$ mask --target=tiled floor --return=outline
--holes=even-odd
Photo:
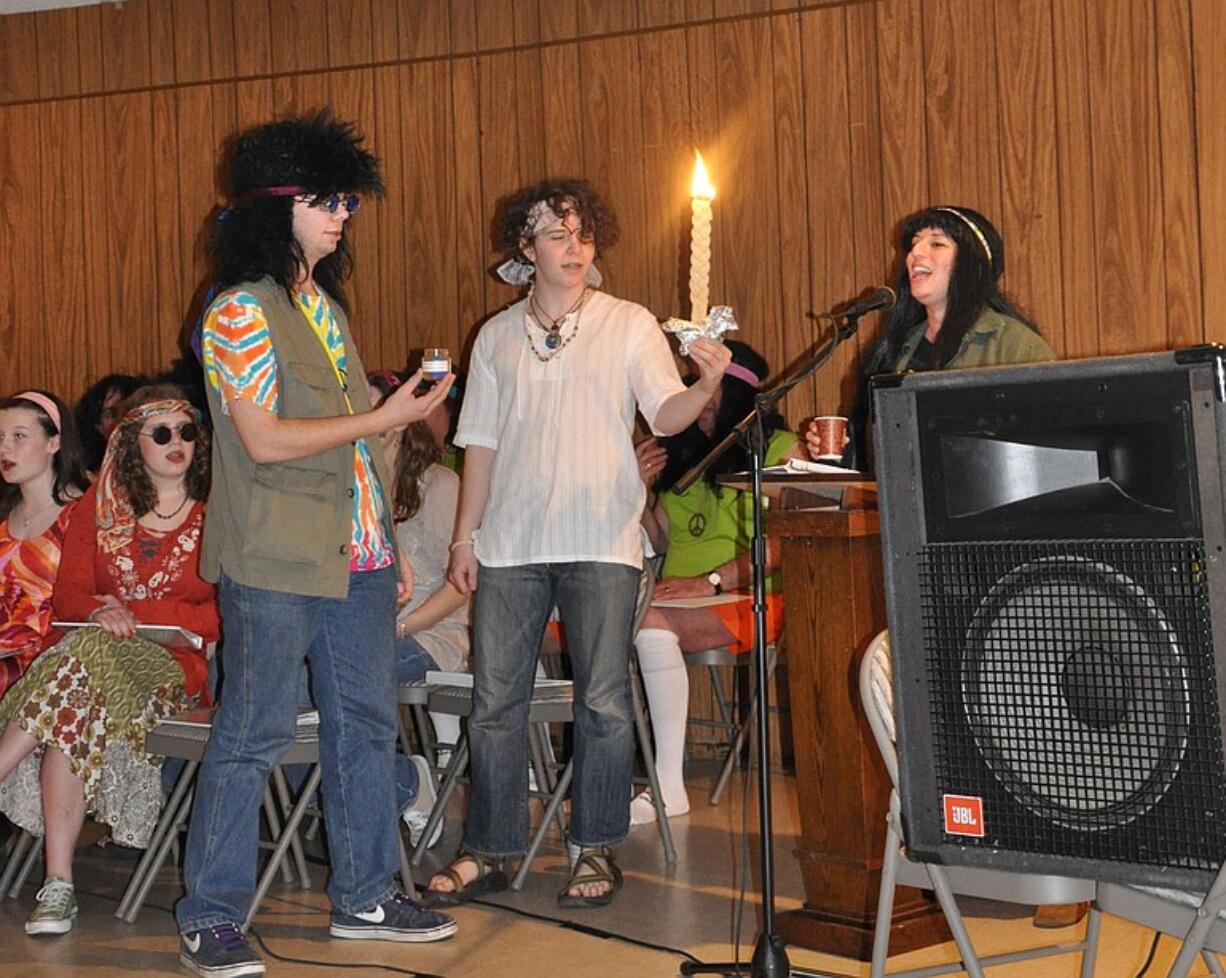
[[[461,930],[455,939],[437,945],[405,946],[329,939],[323,867],[315,866],[312,890],[275,887],[254,928],[264,948],[270,976],[418,974],[462,978],[466,976],[646,978],[676,975],[684,953],[705,961],[729,959],[737,899],[742,794],[736,781],[719,807],[706,806],[701,782],[692,785],[693,813],[673,822],[679,859],[675,872],[666,873],[655,827],[637,827],[619,853],[627,884],[612,907],[602,911],[561,913],[553,899],[565,876],[561,844],[554,838],[521,892],[457,911]],[[85,845],[97,835],[88,831],[78,861],[78,887],[83,912],[73,933],[63,938],[28,938],[21,929],[36,887],[31,882],[18,900],[0,902],[0,978],[185,974],[179,967],[171,907],[181,889],[177,870],[165,869],[136,925],[120,923],[112,915],[137,854]],[[985,953],[1041,943],[1045,935],[1032,929],[1028,911],[1003,905],[968,906],[972,934]],[[796,805],[791,779],[776,779],[776,861],[779,910],[800,906],[802,890],[794,857]],[[1133,978],[1145,960],[1152,934],[1110,918],[1105,922],[1097,978]],[[1068,956],[997,968],[991,978],[1074,978],[1079,962]],[[791,965],[824,974],[867,976],[868,965],[790,947]],[[897,959],[893,964],[914,966],[952,960],[951,944]],[[742,934],[742,955],[751,953],[758,916],[752,881]],[[1149,976],[1164,975],[1176,949],[1173,941],[1163,940]],[[452,819],[437,854],[451,852],[459,838],[458,819]],[[748,838],[752,854],[757,852],[756,830]],[[1202,963],[1193,974],[1208,974]]]

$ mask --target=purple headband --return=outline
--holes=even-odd
[[[244,193],[231,202],[228,209],[232,209],[252,200],[269,196],[277,197],[290,196],[296,196],[308,193],[306,188],[299,186],[273,186],[252,189]]]
[[[28,391],[15,395],[15,398],[29,401],[39,406],[52,420],[57,432],[61,431],[61,418],[59,409],[52,399],[43,394],[36,391]]]
[[[742,381],[755,389],[759,387],[761,383],[761,379],[745,366],[733,362],[729,364],[725,371],[726,375],[734,377]]]

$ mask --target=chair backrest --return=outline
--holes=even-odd
[[[888,631],[882,631],[870,643],[861,662],[859,677],[861,699],[880,753],[890,776],[893,786],[897,790],[899,777],[895,735],[894,703],[892,680],[892,663]]]

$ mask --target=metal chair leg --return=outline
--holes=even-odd
[[[665,855],[666,865],[673,866],[677,862],[676,852],[657,775],[654,754],[646,719],[647,712],[640,683],[640,676],[637,668],[632,662],[631,669],[631,685],[634,719],[639,746],[644,758],[649,786],[657,816],[657,825]]]
[[[530,845],[513,878],[510,885],[512,889],[517,891],[522,889],[532,862],[538,853],[551,820],[558,814],[573,775],[573,762],[568,762],[556,785],[539,826],[533,834]]]
[[[174,784],[170,795],[163,805],[161,813],[146,848],[131,877],[114,915],[117,919],[126,919],[133,900],[141,889],[146,876],[153,877],[160,869],[162,862],[156,860],[164,838],[177,828],[177,818],[183,798],[191,787],[199,762],[189,760],[185,764]]]
[[[297,801],[288,816],[278,835],[277,843],[269,862],[260,878],[252,901],[242,927],[243,932],[247,931],[272,882],[272,878],[278,870],[286,867],[285,853],[296,836],[298,826],[310,801],[311,796],[318,787],[322,774],[320,765],[315,763]]]
[[[410,858],[410,864],[415,867],[420,865],[427,851],[427,843],[432,837],[438,822],[442,819],[450,799],[454,792],[460,778],[467,767],[469,754],[467,735],[462,733],[445,775],[425,828]]]
[[[295,867],[300,883],[300,889],[310,889],[311,883],[300,835],[295,831],[291,836],[290,845]],[[272,777],[274,786],[283,811],[288,812],[291,808],[291,800],[285,776],[281,766],[277,765],[274,769]],[[312,796],[307,795],[308,807]]]

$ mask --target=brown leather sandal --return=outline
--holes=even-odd
[[[557,897],[558,906],[565,908],[592,908],[608,906],[623,883],[622,874],[608,846],[601,847],[581,849],[573,867],[570,878]],[[592,883],[608,883],[608,889],[596,896],[569,893],[572,888]],[[605,861],[603,866],[599,860]]]
[[[421,904],[427,907],[454,906],[466,903],[483,894],[502,891],[508,888],[509,882],[502,859],[489,860],[471,853],[462,853],[451,864],[434,876],[449,879],[454,889],[446,891],[427,888],[421,895]],[[467,862],[477,867],[477,875],[466,884],[458,869],[460,865]]]

